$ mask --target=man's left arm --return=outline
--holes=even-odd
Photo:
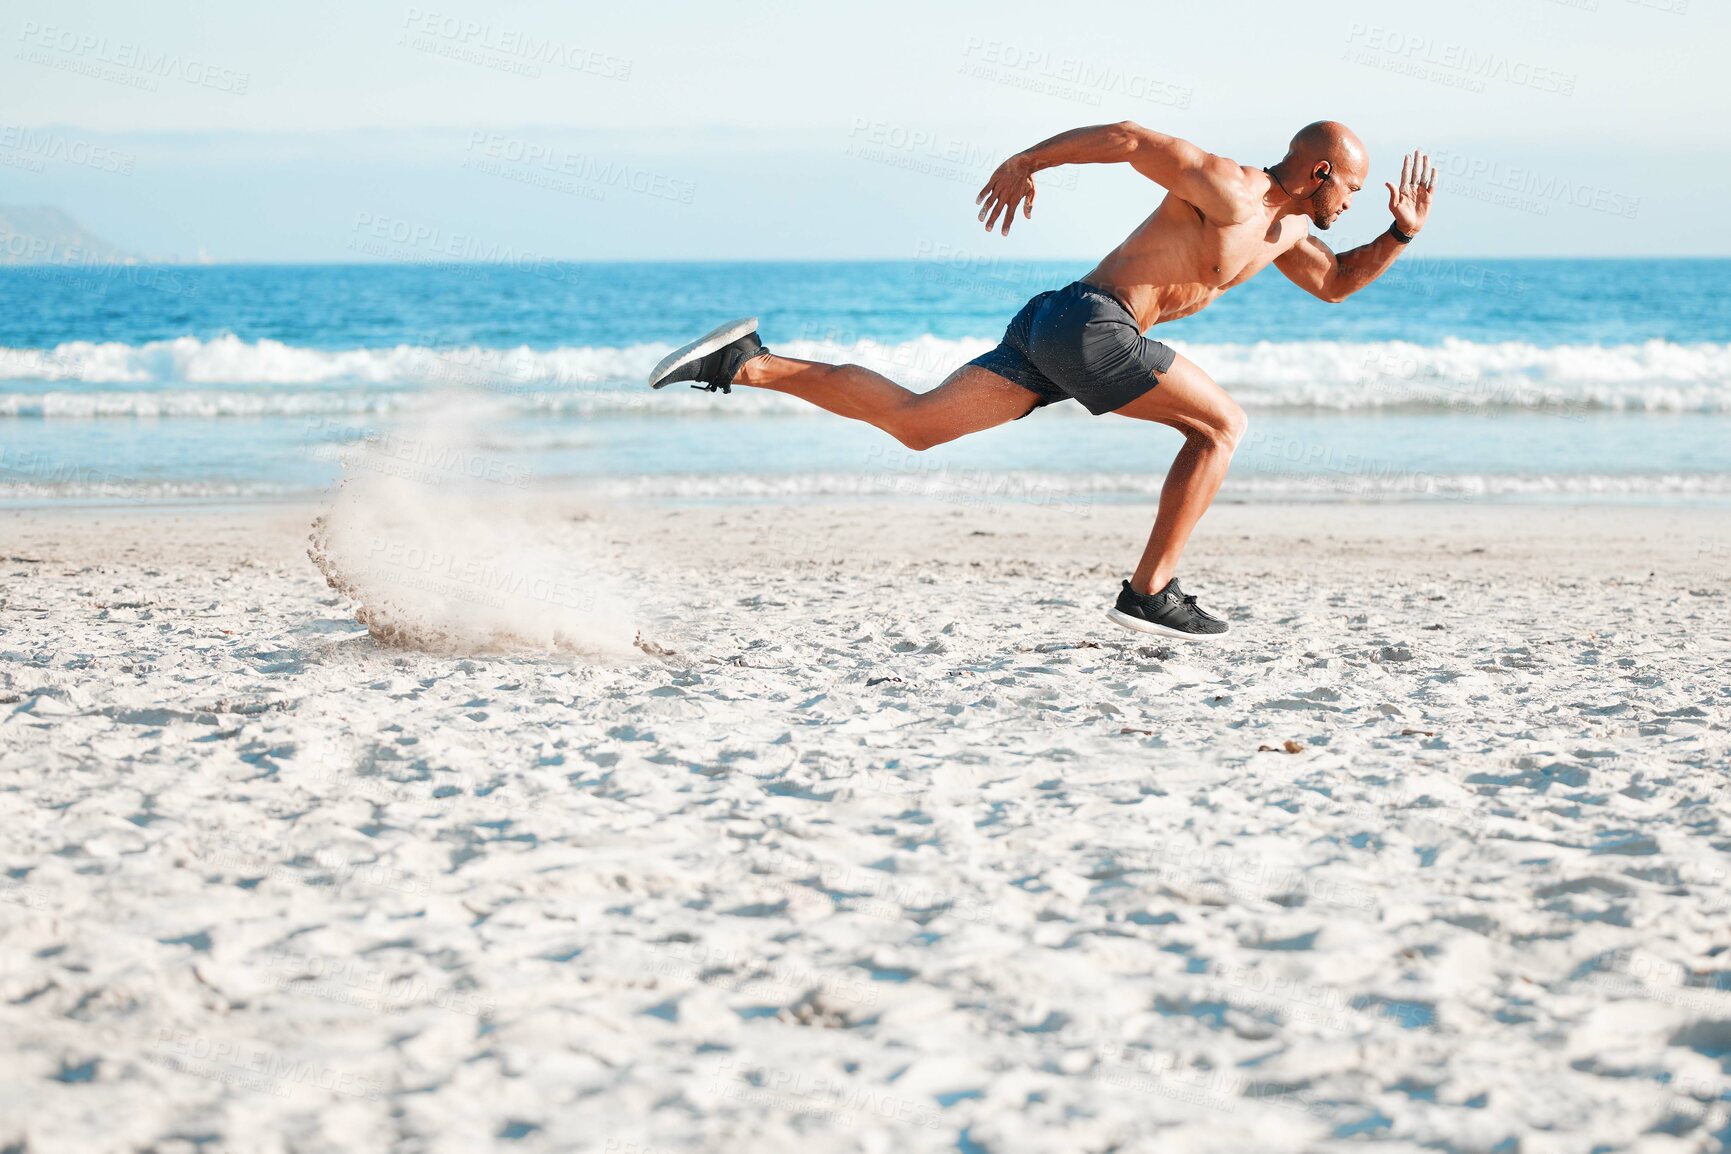
[[[1275,265],[1289,279],[1316,297],[1335,304],[1374,281],[1393,264],[1408,242],[1399,237],[1414,238],[1426,222],[1437,175],[1428,157],[1416,152],[1404,158],[1400,186],[1385,184],[1390,193],[1389,208],[1394,221],[1391,228],[1366,245],[1338,254],[1313,235],[1308,234],[1293,247],[1276,258]]]

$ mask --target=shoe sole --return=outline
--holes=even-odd
[[[1220,640],[1230,633],[1230,627],[1220,633],[1206,634],[1186,632],[1131,616],[1113,608],[1106,615],[1107,620],[1123,628],[1137,632],[1191,641],[1210,642]]]
[[[720,326],[704,336],[674,351],[659,361],[647,378],[652,388],[661,389],[667,382],[665,378],[680,367],[707,356],[726,345],[756,330],[759,324],[756,317],[746,317]]]

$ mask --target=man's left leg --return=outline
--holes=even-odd
[[[756,335],[757,319],[748,317],[723,325],[663,358],[650,373],[649,385],[659,389],[671,383],[694,382],[700,388],[729,390],[735,385],[766,389],[794,396],[833,413],[876,426],[912,449],[922,450],[1022,417],[1042,402],[1041,394],[973,361],[955,370],[936,388],[920,394],[858,364],[831,364],[775,355],[763,346]]]
[[[954,371],[937,388],[918,394],[869,369],[853,364],[834,365],[765,353],[743,364],[733,384],[767,389],[792,395],[835,414],[877,426],[912,449],[923,450],[1027,415],[1040,399],[1037,395],[978,365],[966,364]]]
[[[1191,532],[1213,500],[1227,472],[1231,457],[1248,424],[1243,409],[1217,384],[1189,359],[1178,354],[1155,387],[1115,411],[1119,415],[1168,425],[1184,435],[1184,443],[1167,474],[1161,493],[1157,516],[1146,547],[1129,585],[1138,595],[1158,594],[1173,578]]]

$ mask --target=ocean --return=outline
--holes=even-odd
[[[897,262],[21,267],[0,269],[0,501],[11,503],[269,498],[311,494],[334,484],[351,449],[365,441],[408,464],[459,443],[476,471],[522,484],[584,484],[627,495],[759,499],[820,494],[982,495],[1024,500],[1141,498],[1156,492],[1179,439],[1173,431],[1063,405],[920,455],[875,432],[774,394],[647,390],[641,379],[667,349],[737,315],[759,315],[763,340],[778,352],[868,364],[919,390],[992,345],[1026,297],[1084,274],[1087,262],[1006,262],[935,252],[929,259]],[[1154,330],[1236,395],[1252,416],[1222,500],[1564,500],[1727,503],[1731,494],[1731,260],[1433,260],[1412,252],[1379,282],[1339,306],[1314,301],[1271,270],[1195,316]]]

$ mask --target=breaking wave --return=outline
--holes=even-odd
[[[634,412],[654,397],[640,382],[668,346],[656,344],[552,349],[418,346],[329,350],[223,336],[204,341],[190,336],[144,344],[68,342],[51,349],[0,349],[0,404],[0,418],[170,417],[199,418],[382,414],[420,410],[442,385],[495,394],[523,413],[603,415]],[[1250,408],[1327,410],[1519,408],[1652,412],[1731,412],[1731,344],[1650,341],[1638,344],[1541,346],[1523,342],[1484,343],[1449,338],[1439,344],[1326,341],[1174,344]],[[951,339],[926,335],[901,343],[799,341],[775,342],[773,348],[793,356],[867,365],[915,389],[926,389],[994,343],[987,338]],[[804,411],[800,403],[778,395],[743,391],[730,397],[684,397],[681,406],[658,405],[658,416]]]

